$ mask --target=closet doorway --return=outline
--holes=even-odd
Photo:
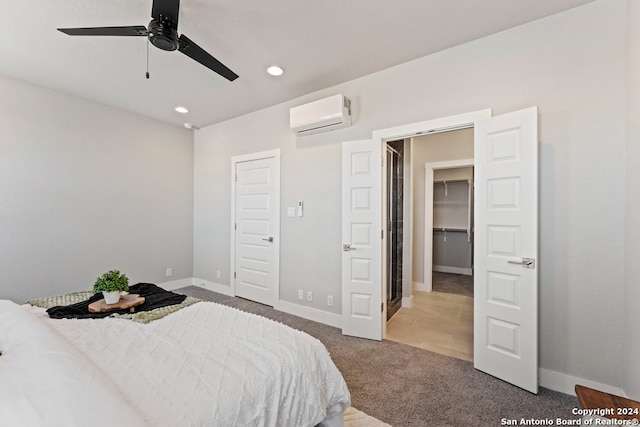
[[[473,140],[473,127],[411,138],[405,148],[405,168],[409,168],[411,204],[411,240],[411,267],[412,289],[411,304],[404,305],[388,322],[386,338],[469,361],[473,360]]]

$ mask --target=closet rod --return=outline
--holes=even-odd
[[[452,232],[465,232],[469,233],[469,229],[463,228],[457,228],[439,227],[433,227],[433,231]]]

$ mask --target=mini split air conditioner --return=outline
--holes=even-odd
[[[290,125],[292,130],[299,136],[309,135],[344,128],[352,125],[351,109],[351,101],[341,94],[330,97],[295,107],[290,109]]]

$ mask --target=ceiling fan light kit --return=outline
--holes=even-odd
[[[179,50],[180,52],[232,82],[239,76],[183,34],[179,35],[177,29],[180,0],[153,0],[152,11],[152,19],[147,28],[143,26],[97,27],[77,28],[58,28],[59,31],[71,36],[146,36],[153,45],[162,50],[169,51]]]

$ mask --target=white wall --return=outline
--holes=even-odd
[[[425,163],[429,163],[454,160],[469,159],[474,159],[473,144],[473,128],[441,133],[412,138],[412,174],[413,218],[412,239],[413,245],[412,280],[418,284],[424,284],[424,229],[425,213],[424,209],[425,203]]]
[[[636,1],[628,1],[628,34],[627,104],[626,191],[625,252],[624,341],[624,391],[632,398],[640,401],[640,309],[640,270],[637,265],[640,255],[640,123],[638,119],[640,115],[640,3]]]
[[[216,268],[224,272],[219,282],[229,286],[230,156],[275,148],[282,148],[281,298],[296,304],[295,292],[302,284],[318,296],[331,292],[340,301],[340,169],[342,141],[369,138],[374,130],[488,108],[499,114],[535,105],[539,106],[540,182],[540,366],[545,369],[618,387],[622,385],[622,334],[623,274],[625,127],[626,2],[602,0],[541,20],[358,79],[327,90],[205,128],[195,135],[195,199],[194,276],[213,281]],[[288,130],[288,107],[341,92],[354,101],[355,125],[348,129],[297,139]],[[306,201],[304,219],[286,218],[286,208],[300,199]],[[329,311],[322,298],[315,298],[312,307]],[[339,313],[341,309],[339,302],[333,311]]]
[[[91,288],[97,276],[110,269],[119,269],[128,275],[132,284],[141,281],[156,283],[192,276],[193,148],[191,131],[4,77],[0,77],[0,247],[0,297],[18,301]],[[166,278],[166,267],[173,267],[173,277]]]

